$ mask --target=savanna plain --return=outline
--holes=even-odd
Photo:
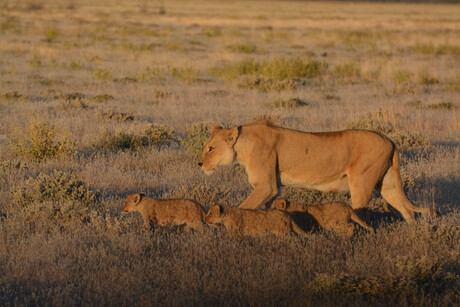
[[[416,4],[249,1],[5,1],[0,2],[0,305],[327,305],[386,306],[391,305],[452,306],[460,304],[459,206],[460,202],[460,5],[450,4]],[[285,237],[235,238],[214,227],[202,234],[175,226],[146,231],[139,213],[121,214],[125,196],[139,191],[156,198],[193,198],[207,209],[215,203],[238,207],[252,191],[243,167],[235,165],[221,167],[208,177],[196,166],[197,157],[213,125],[235,126],[266,118],[279,126],[314,132],[359,128],[377,131],[392,138],[401,153],[402,180],[407,197],[417,206],[434,208],[442,214],[439,218],[420,216],[410,225],[375,192],[365,220],[376,229],[375,235],[356,227],[351,239],[327,231],[311,232],[308,237]],[[338,199],[351,204],[349,195],[325,193],[299,188],[282,188],[281,194],[292,201],[315,205]]]

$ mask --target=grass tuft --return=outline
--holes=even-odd
[[[196,123],[191,125],[187,125],[185,128],[185,134],[183,137],[179,137],[179,140],[182,145],[186,147],[189,152],[196,158],[200,156],[202,152],[204,143],[206,142],[209,137],[211,129],[214,124],[208,123]]]

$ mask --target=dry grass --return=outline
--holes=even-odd
[[[460,93],[460,9],[458,5],[358,3],[304,2],[141,1],[74,1],[38,0],[30,1],[7,1],[0,5],[0,305],[355,305],[381,306],[396,305],[450,306],[458,304],[460,284],[459,242],[460,128],[459,113]],[[367,221],[378,229],[374,235],[358,231],[350,240],[328,232],[312,233],[308,239],[272,237],[233,239],[213,227],[203,234],[185,232],[177,228],[156,229],[154,233],[143,230],[139,214],[120,215],[124,197],[131,192],[143,192],[152,197],[185,197],[198,200],[207,208],[215,202],[236,206],[252,191],[242,166],[221,167],[208,177],[196,167],[196,158],[213,124],[240,125],[263,117],[286,127],[308,131],[326,131],[353,128],[373,129],[389,136],[400,147],[404,188],[409,197],[417,206],[434,207],[443,214],[439,220],[420,218],[410,226],[377,194],[372,199]],[[294,201],[314,204],[338,199],[349,203],[349,196],[286,187],[281,193]],[[41,119],[32,130],[30,117]]]

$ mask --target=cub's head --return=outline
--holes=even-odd
[[[202,153],[198,161],[198,165],[209,175],[218,165],[222,165],[229,164],[233,162],[235,158],[235,153],[233,147],[238,137],[239,131],[238,127],[234,127],[227,129],[220,126],[215,126],[211,131],[211,135],[208,141],[204,144]]]
[[[141,200],[144,196],[144,194],[140,193],[142,194],[132,194],[128,195],[125,201],[123,208],[123,212],[127,212],[136,211],[137,209],[137,207]]]
[[[220,205],[216,204],[212,206],[211,206],[208,212],[205,217],[205,222],[209,224],[217,224],[222,222],[223,214],[223,207]]]
[[[270,208],[271,209],[276,209],[284,211],[292,212],[299,211],[307,211],[307,209],[305,205],[298,203],[292,203],[281,197],[277,197],[273,202]]]

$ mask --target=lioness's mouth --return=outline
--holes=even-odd
[[[203,171],[204,171],[206,175],[211,175],[214,171],[214,169],[208,170],[203,169]]]

